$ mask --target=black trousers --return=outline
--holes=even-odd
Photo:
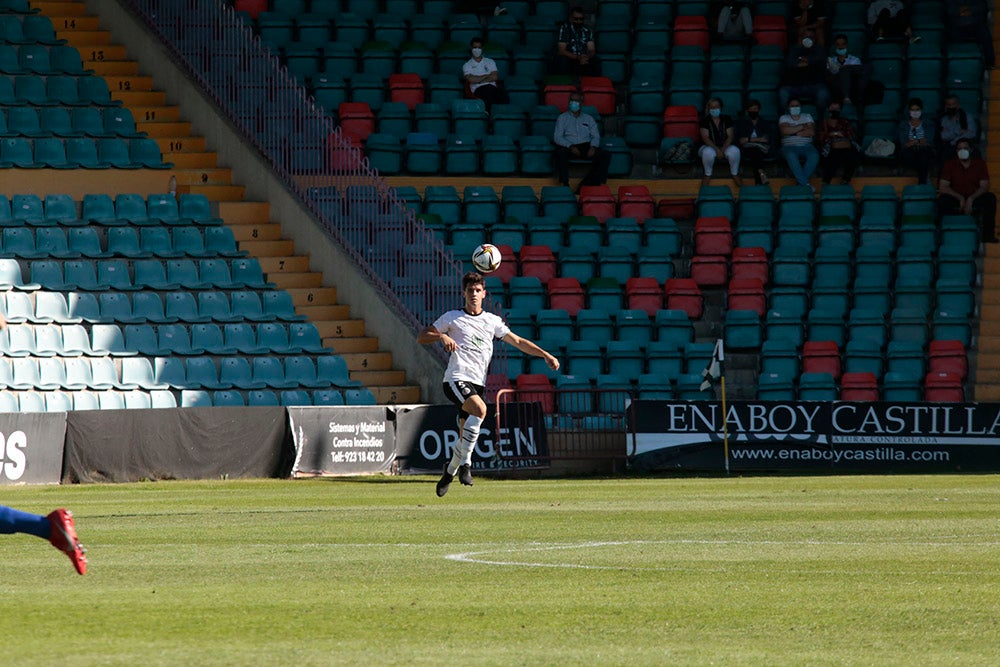
[[[996,242],[996,196],[990,191],[979,196],[973,201],[972,213],[979,218],[982,237],[983,242]],[[939,213],[944,214],[957,214],[961,213],[958,200],[951,195],[940,195],[938,199]]]
[[[852,147],[845,148],[831,148],[830,153],[822,158],[822,179],[824,183],[829,183],[840,168],[844,171],[842,175],[844,182],[848,182],[853,176],[859,161],[859,152]]]
[[[588,142],[577,146],[581,153],[580,157],[573,155],[568,147],[556,146],[555,157],[557,176],[561,184],[568,185],[569,179],[569,165],[571,160],[591,160],[591,168],[580,184],[581,186],[590,185],[600,185],[606,183],[611,157],[611,153],[603,148],[597,147],[592,158],[585,157],[591,146]]]

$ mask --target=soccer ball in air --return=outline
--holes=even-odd
[[[485,243],[480,245],[473,251],[472,258],[472,262],[476,270],[482,273],[490,273],[494,271],[500,266],[502,259],[500,251],[498,247],[492,244]]]

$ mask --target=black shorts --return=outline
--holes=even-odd
[[[448,399],[459,407],[462,412],[461,408],[467,399],[474,395],[478,395],[481,399],[484,395],[485,387],[466,381],[456,380],[443,382],[443,390],[445,395]]]

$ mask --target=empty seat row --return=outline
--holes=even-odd
[[[112,99],[106,80],[102,77],[94,76],[77,76],[53,74],[46,76],[36,75],[0,76],[0,106],[11,107],[29,105],[41,107],[50,106],[88,106],[109,107],[120,106],[121,102]]]
[[[130,227],[115,227],[104,230],[96,226],[63,228],[59,227],[4,227],[0,224],[0,256],[33,259],[47,257],[69,259],[82,257],[95,258],[125,257],[136,259],[156,257],[167,258],[192,257],[197,258],[242,257],[247,252],[238,250],[232,230],[228,227],[145,227],[141,229]]]
[[[101,323],[139,323],[168,324],[180,321],[189,323],[210,322],[298,322],[306,320],[305,316],[297,314],[289,292],[282,290],[250,291],[251,290],[227,292],[202,291],[195,297],[181,293],[164,295],[153,292],[122,293],[109,291],[96,294],[87,292],[71,292],[67,295],[48,291],[22,292],[16,291],[0,292],[0,309],[8,323],[58,324]]]
[[[241,290],[246,288],[263,289],[273,288],[275,284],[265,281],[259,261],[254,258],[240,257],[232,259],[173,259],[33,260],[29,262],[30,282],[25,282],[17,259],[0,259],[0,290],[33,291],[39,289],[66,291],[142,290],[213,289]]]
[[[113,138],[94,139],[88,138],[44,138],[30,139],[19,137],[9,137],[0,140],[0,168],[9,168],[102,169],[110,168],[127,169],[170,169],[173,164],[163,162],[161,151],[155,140],[144,138],[127,139]]]
[[[139,226],[180,226],[193,224],[211,226],[222,224],[222,220],[213,214],[209,200],[202,194],[187,193],[177,196],[167,193],[144,196],[134,193],[122,193],[113,198],[106,194],[86,194],[79,205],[68,194],[49,194],[43,198],[33,194],[15,194],[9,200],[6,194],[0,194],[0,227],[39,226],[63,225],[68,226],[83,226],[91,224],[106,226],[134,225]]]
[[[285,324],[281,323],[229,323],[222,327],[217,324],[204,322],[189,324],[162,324],[156,327],[148,324],[128,324],[122,329],[119,325],[106,323],[55,325],[41,325],[13,324],[0,332],[0,352],[11,358],[32,357],[122,356],[170,354],[182,355],[225,354],[329,354],[330,350],[325,349],[315,325],[306,322]]]
[[[147,136],[145,132],[137,131],[132,111],[123,107],[109,107],[81,106],[69,108],[62,106],[53,106],[36,108],[31,106],[13,106],[0,111],[0,137],[47,137],[138,138]]]

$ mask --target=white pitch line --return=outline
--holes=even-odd
[[[751,545],[849,546],[854,547],[866,546],[925,547],[966,547],[970,546],[993,547],[1000,545],[1000,541],[978,542],[857,542],[810,540],[798,541],[756,540],[708,540],[679,539],[675,540],[598,541],[573,544],[523,546],[504,549],[493,549],[447,554],[444,558],[457,562],[485,565],[594,570],[671,571],[710,571],[714,568],[683,567],[658,567],[591,565],[576,563],[543,563],[527,561],[501,560],[480,557],[489,554],[516,554],[520,553],[595,548],[615,546],[664,545]],[[953,575],[982,575],[980,571],[930,571],[919,574]],[[818,573],[818,570],[784,570],[788,574]],[[900,575],[918,573],[901,571],[896,573]],[[730,568],[716,569],[716,571],[730,571]],[[848,574],[841,571],[829,573]]]

